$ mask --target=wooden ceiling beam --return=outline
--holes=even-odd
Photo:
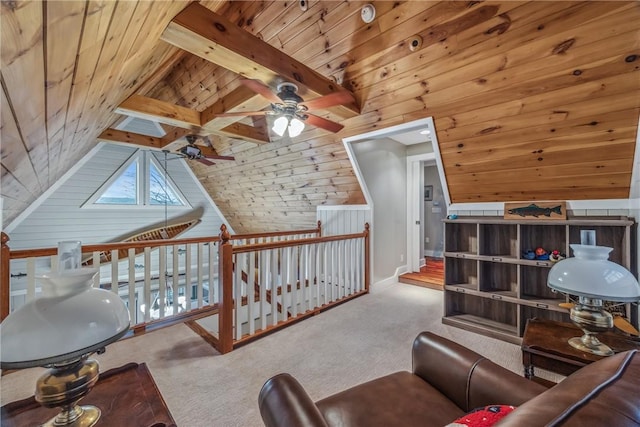
[[[237,122],[224,128],[217,131],[217,132],[233,138],[237,138],[252,142],[259,144],[265,144],[270,142],[269,133],[267,127],[255,127]]]
[[[259,111],[270,105],[269,101],[254,92],[242,84],[240,84],[225,96],[201,112],[201,120],[204,128],[211,129],[222,129],[244,118],[242,117],[217,117],[215,115],[230,112],[238,112]]]
[[[191,109],[140,95],[132,95],[116,108],[115,112],[120,114],[155,121],[173,126],[176,126],[189,129],[196,129],[201,127],[200,112]]]
[[[123,131],[111,128],[108,128],[99,135],[97,139],[109,142],[114,142],[130,144],[155,149],[163,149],[167,144],[160,138],[140,134],[136,133]]]
[[[201,124],[201,115],[198,111],[140,95],[133,95],[116,108],[117,113],[153,121],[184,129],[180,130],[174,129],[156,143],[160,147],[164,147],[188,134],[196,133],[201,134],[218,133],[235,138],[243,139],[255,143],[262,144],[270,142],[268,131],[261,127],[256,128],[238,123],[229,123],[221,129],[209,123]],[[108,129],[104,132],[106,140],[111,134],[115,135],[116,141],[132,139],[136,141],[142,140],[144,146],[147,143],[143,139],[133,136],[138,134],[122,132],[114,134],[115,129]],[[232,101],[222,99],[221,104],[228,104]],[[236,102],[238,97],[232,97]]]
[[[257,79],[273,87],[278,83],[284,81],[295,82],[300,88],[300,96],[306,96],[307,100],[339,91],[345,91],[351,93],[331,80],[284,53],[271,45],[198,3],[194,2],[189,5],[173,18],[161,36],[162,40],[234,72],[244,77]],[[361,112],[355,102],[348,105],[333,107],[330,110],[342,117],[347,118],[356,116]]]

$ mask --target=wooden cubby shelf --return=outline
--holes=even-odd
[[[523,258],[523,252],[541,247],[549,252],[556,250],[572,257],[570,244],[580,243],[582,230],[595,230],[597,245],[613,247],[609,259],[624,266],[633,273],[637,273],[635,262],[634,220],[624,217],[585,217],[551,221],[539,220],[507,220],[496,217],[464,217],[453,220],[445,220],[445,294],[443,323],[519,344],[528,318],[537,318],[569,322],[568,311],[558,305],[568,299],[565,295],[553,292],[547,285],[547,277],[554,261]],[[638,311],[635,305],[626,305],[626,318],[638,328]]]

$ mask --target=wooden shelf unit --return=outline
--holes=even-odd
[[[547,260],[529,260],[522,257],[523,252],[541,247],[548,251],[558,250],[572,257],[570,244],[580,243],[580,231],[585,230],[595,230],[597,245],[613,247],[609,259],[624,266],[636,275],[635,254],[635,222],[627,217],[578,217],[565,220],[507,220],[497,217],[465,217],[452,220],[445,220],[445,250],[444,323],[518,344],[522,341],[527,319],[533,318],[569,322],[568,311],[558,306],[568,298],[549,289],[546,283],[549,269],[555,264]],[[636,305],[626,305],[627,319],[638,328],[638,310]]]

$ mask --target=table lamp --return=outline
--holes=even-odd
[[[80,260],[69,261],[68,256],[61,256],[59,244],[59,257],[62,269],[38,277],[42,285],[42,296],[26,304],[10,314],[0,325],[0,368],[5,369],[18,369],[42,366],[50,368],[36,383],[35,399],[42,405],[49,408],[62,407],[61,413],[42,425],[85,427],[93,426],[100,418],[100,410],[94,406],[77,404],[80,399],[86,395],[98,380],[98,362],[87,358],[95,352],[102,353],[106,345],[118,340],[129,331],[129,314],[125,304],[116,293],[92,287],[93,279],[98,270],[93,268],[78,268]],[[77,250],[73,257],[79,257],[81,252]]]
[[[613,249],[609,247],[572,244],[574,257],[564,259],[555,264],[549,272],[547,283],[551,289],[579,297],[578,303],[570,311],[570,318],[585,334],[581,337],[574,337],[569,340],[569,344],[579,350],[602,356],[608,356],[613,354],[612,349],[600,342],[595,335],[600,332],[604,332],[613,327],[613,316],[603,309],[603,301],[626,303],[640,301],[640,286],[636,278],[624,267],[608,260],[608,255]]]

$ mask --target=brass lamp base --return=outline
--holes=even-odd
[[[72,361],[61,364],[55,364],[43,376],[38,379],[36,386],[35,398],[43,406],[50,408],[61,407],[61,412],[55,417],[42,425],[46,427],[89,427],[94,426],[100,417],[101,413],[97,407],[88,405],[82,406],[77,405],[78,401],[88,394],[97,381],[99,373],[98,364],[95,360],[87,360],[87,356],[83,356]]]
[[[605,332],[613,327],[613,316],[603,309],[603,302],[599,299],[590,298],[581,296],[578,303],[570,310],[570,318],[585,334],[581,337],[576,337],[572,338],[568,341],[571,346],[582,351],[587,352],[601,356],[609,356],[614,354],[613,350],[598,340],[595,335],[599,332]]]
[[[585,333],[582,337],[575,337],[568,340],[569,344],[575,348],[582,351],[587,352],[601,356],[610,356],[614,354],[613,350],[609,347],[599,341],[596,337],[589,333]]]
[[[95,425],[100,417],[101,413],[100,409],[94,406],[88,405],[78,406],[80,405],[74,405],[76,406],[68,410],[63,409],[62,412],[42,425],[42,427],[59,427],[63,426],[68,427],[91,427]]]

